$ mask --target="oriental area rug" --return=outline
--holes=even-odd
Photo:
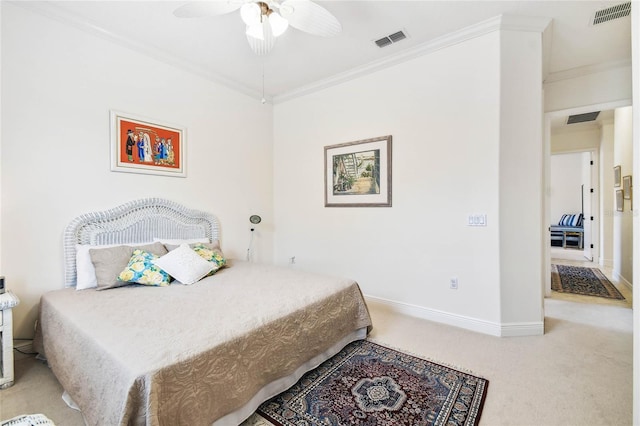
[[[366,340],[351,343],[335,356],[305,375],[290,389],[262,404],[252,418],[245,423],[257,426],[314,426],[343,425],[380,426],[403,425],[410,426],[433,425],[478,425],[488,386],[488,380],[382,346]]]
[[[613,299],[624,300],[623,296],[598,268],[592,268],[551,264],[551,287],[553,291],[559,292],[601,297]]]

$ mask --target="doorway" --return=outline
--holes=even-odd
[[[630,308],[632,297],[632,263],[623,264],[625,257],[631,258],[631,247],[627,236],[632,234],[631,207],[630,202],[622,207],[623,211],[616,211],[615,193],[621,189],[615,186],[613,169],[615,164],[632,173],[631,108],[627,101],[612,104],[587,107],[545,114],[546,154],[545,174],[547,185],[546,219],[548,224],[555,224],[563,213],[583,213],[583,225],[584,248],[580,251],[573,247],[566,249],[552,247],[551,240],[547,245],[547,271],[545,297],[551,297],[551,262],[566,261],[585,266],[601,269],[617,287],[622,286]],[[565,122],[567,116],[586,113],[590,111],[601,111],[600,121],[589,124],[581,124],[582,127],[569,128],[558,124]],[[582,302],[589,303],[589,297]]]
[[[574,250],[570,260],[592,262],[594,267],[601,265],[606,267],[613,266],[613,255],[612,242],[614,213],[613,208],[614,197],[613,186],[613,169],[614,155],[613,146],[615,109],[629,106],[630,101],[615,102],[545,113],[545,178],[547,191],[544,216],[547,226],[544,231],[548,234],[548,226],[558,222],[558,212],[551,210],[552,185],[551,174],[552,155],[565,154],[585,155],[582,172],[576,171],[575,181],[583,181],[577,189],[573,190],[573,197],[579,197],[580,201],[574,202],[575,208],[584,214],[584,250],[579,254]],[[551,297],[551,254],[552,250],[550,236],[547,234],[545,248],[545,297]],[[589,113],[595,111],[601,111],[597,121],[590,123],[581,123],[574,127],[566,125],[569,116]]]
[[[598,262],[597,252],[598,243],[599,215],[592,213],[598,209],[599,192],[597,151],[593,150],[584,151],[554,152],[550,158],[551,177],[549,195],[550,203],[550,226],[561,226],[561,219],[567,215],[572,215],[576,217],[572,227],[563,227],[560,233],[556,228],[552,228],[551,241],[551,247],[552,257],[573,260],[585,260]],[[599,130],[594,128],[591,132],[595,135],[594,140],[599,139]],[[585,136],[582,131],[577,137]]]

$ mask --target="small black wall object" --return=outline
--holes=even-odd
[[[5,292],[5,278],[4,276],[0,276],[0,294],[6,293]]]

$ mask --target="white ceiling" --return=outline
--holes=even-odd
[[[57,1],[35,2],[18,2],[18,4],[111,39],[145,53],[189,69],[201,75],[257,97],[262,97],[264,68],[264,92],[267,99],[287,96],[319,82],[399,56],[405,51],[422,46],[450,33],[502,14],[552,19],[551,39],[545,52],[549,78],[594,67],[629,65],[631,58],[630,17],[595,26],[590,25],[594,11],[620,2],[596,1],[316,1],[338,18],[344,28],[341,34],[331,39],[313,36],[292,28],[279,38],[273,51],[265,57],[256,56],[249,48],[238,11],[222,16],[185,19],[175,17],[172,12],[187,1]],[[372,41],[402,29],[409,35],[407,39],[385,48],[378,48]]]

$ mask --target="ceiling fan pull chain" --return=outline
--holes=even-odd
[[[264,58],[262,61],[262,96],[261,103],[264,104],[266,103],[265,94],[265,88],[264,65]]]

